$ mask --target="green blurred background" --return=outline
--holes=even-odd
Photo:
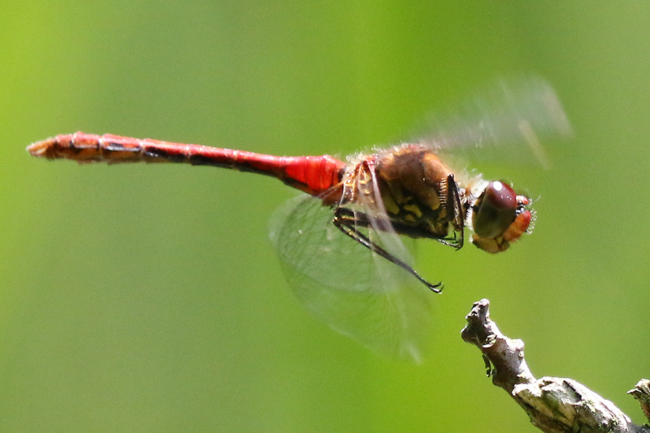
[[[486,379],[478,350],[463,343],[458,335],[473,301],[486,297],[492,301],[492,313],[503,331],[526,342],[528,362],[534,374],[572,377],[612,400],[640,423],[643,415],[625,391],[650,373],[650,334],[648,330],[650,228],[647,223],[650,176],[650,7],[647,2],[474,2],[268,1],[264,2],[36,1],[0,3],[0,432],[191,432],[216,431],[301,432],[375,431],[396,432],[536,431],[508,396]],[[471,247],[455,252],[430,241],[418,245],[418,268],[445,281],[448,289],[436,299],[436,357],[419,366],[380,358],[313,319],[293,300],[267,236],[269,215],[294,192],[273,179],[223,170],[168,165],[82,166],[66,161],[51,163],[30,158],[23,148],[32,141],[78,130],[208,144],[276,154],[346,154],[378,144],[395,142],[431,109],[447,107],[492,78],[522,72],[543,75],[556,87],[577,135],[571,143],[548,143],[553,169],[476,162],[475,167],[525,187],[539,202],[536,232],[502,256],[490,256]]]

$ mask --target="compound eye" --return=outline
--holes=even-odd
[[[517,196],[513,189],[509,186],[499,181],[492,181],[488,185],[477,201],[477,203],[474,208],[473,220],[474,232],[479,236],[485,238],[494,239],[504,233],[516,218],[518,205]]]

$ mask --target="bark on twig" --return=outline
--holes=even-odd
[[[627,392],[635,397],[640,403],[642,409],[647,419],[650,420],[650,380],[644,379],[638,382],[634,389]]]
[[[470,313],[466,316],[467,324],[461,333],[463,340],[478,347],[481,351],[493,383],[507,391],[527,413],[533,425],[546,432],[553,433],[567,432],[596,433],[650,433],[650,426],[640,426],[633,424],[628,416],[610,402],[572,379],[548,377],[535,379],[525,362],[522,341],[510,339],[501,333],[496,324],[489,318],[489,301],[484,299],[475,303]],[[635,389],[629,392],[640,401],[645,414],[650,420],[650,381],[645,380],[638,383]]]

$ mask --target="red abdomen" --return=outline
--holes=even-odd
[[[171,162],[220,167],[269,175],[277,178],[291,186],[313,195],[317,195],[340,182],[346,167],[345,163],[328,155],[316,156],[282,157],[229,149],[191,144],[182,144],[149,139],[138,139],[107,134],[103,135],[86,134],[82,132],[72,134],[60,135],[28,146],[27,150],[34,156],[52,159],[71,159],[81,163],[98,162],[116,163],[135,162]]]

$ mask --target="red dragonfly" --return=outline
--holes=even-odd
[[[31,155],[51,159],[71,159],[80,163],[171,162],[227,168],[272,176],[305,193],[288,203],[271,221],[271,238],[297,297],[308,310],[335,329],[376,351],[417,361],[423,357],[431,327],[431,292],[440,292],[443,284],[427,282],[414,268],[403,238],[428,238],[459,250],[465,244],[465,228],[473,230],[471,241],[479,249],[492,253],[503,252],[529,230],[534,216],[529,198],[516,192],[504,181],[486,181],[477,176],[468,180],[452,171],[439,157],[442,147],[459,144],[453,136],[441,134],[428,142],[402,144],[353,157],[347,163],[328,155],[316,156],[281,157],[207,146],[77,132],[34,143],[26,148]],[[488,124],[492,127],[507,123],[516,127],[498,132],[504,140],[512,137],[512,132],[517,129],[528,142],[535,141],[534,128],[545,134],[563,128],[564,116],[552,90],[546,83],[534,81],[533,91],[517,95],[517,104],[507,100]],[[462,141],[486,141],[484,122],[475,129],[461,126]],[[504,117],[503,106],[510,110]]]

